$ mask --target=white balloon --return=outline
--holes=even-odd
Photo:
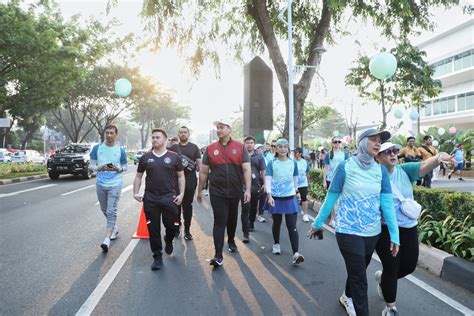
[[[441,128],[438,129],[438,133],[440,136],[444,134],[445,133],[445,129],[441,127]]]
[[[439,143],[437,140],[434,140],[432,143],[434,147],[438,147]]]
[[[414,109],[413,109],[410,114],[410,118],[412,121],[416,121],[418,119],[419,115],[419,113]]]

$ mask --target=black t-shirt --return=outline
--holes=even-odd
[[[177,154],[171,151],[166,151],[162,156],[158,156],[151,151],[144,154],[141,158],[138,165],[137,172],[142,173],[146,171],[146,182],[144,199],[154,201],[159,200],[164,196],[178,195],[177,188],[178,190],[178,177],[177,172],[183,170],[183,168],[181,160]]]
[[[199,147],[193,143],[189,142],[185,145],[177,144],[170,149],[181,155],[185,176],[192,175],[196,177],[195,171],[197,171],[197,167],[196,160],[201,158],[201,153]]]
[[[254,152],[254,154],[250,156],[251,166],[251,175],[252,181],[251,188],[251,192],[254,193],[258,192],[261,188],[262,184],[262,182],[260,174],[261,171],[265,171],[266,167],[265,159],[264,158],[262,154],[258,154]]]

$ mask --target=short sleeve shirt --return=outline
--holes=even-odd
[[[325,159],[324,162],[325,165],[328,165],[328,170],[326,176],[326,180],[328,181],[332,181],[335,171],[339,163],[347,159],[348,158],[348,154],[346,152],[342,151],[335,151],[332,159],[330,159],[330,152],[326,153]]]
[[[272,196],[277,197],[287,197],[295,195],[296,189],[294,186],[294,182],[293,177],[298,176],[298,167],[295,161],[290,158],[286,160],[275,159],[269,162],[266,169],[266,175],[272,177],[271,186]]]
[[[108,146],[103,143],[94,146],[90,154],[90,160],[97,160],[97,166],[102,166],[111,163],[115,166],[119,167],[127,165],[127,157],[124,149],[118,144],[112,146]],[[111,171],[107,171],[97,171],[96,180],[96,184],[106,187],[114,187],[122,185],[123,181],[123,177],[121,172]]]
[[[261,171],[265,171],[266,167],[265,159],[264,158],[262,154],[259,154],[254,152],[254,154],[250,156],[251,168],[251,175],[252,183],[251,192],[255,193],[259,191],[262,185],[262,180],[260,174]]]
[[[189,142],[185,145],[177,144],[177,153],[185,156],[191,160],[195,162],[196,162],[197,159],[201,159],[201,153],[197,145]],[[193,172],[190,171],[185,168],[184,171],[185,175],[187,176],[191,175],[195,177],[195,171]],[[187,162],[186,158],[183,158],[182,161],[183,166]]]
[[[180,194],[177,192],[178,186],[178,171],[183,171],[183,168],[181,160],[177,153],[171,151],[167,151],[161,155],[156,155],[153,151],[149,151],[141,157],[136,171],[141,173],[146,172],[146,182],[144,199],[151,201],[157,201],[164,197],[167,197]]]
[[[308,183],[307,174],[310,170],[309,165],[305,159],[296,159],[295,161],[297,165],[298,169],[298,188],[307,187],[308,187]]]
[[[454,158],[458,164],[462,164],[464,160],[464,151],[459,149],[454,149],[451,154],[454,154]]]

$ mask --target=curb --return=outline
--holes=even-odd
[[[420,243],[419,246],[419,253],[418,266],[462,288],[474,293],[474,262],[469,261],[452,255],[446,252],[430,246]],[[308,208],[313,210],[317,214],[321,205],[321,203],[317,201],[313,201],[309,200]]]
[[[23,182],[40,179],[47,178],[48,178],[48,174],[43,174],[41,175],[37,175],[33,176],[23,177],[12,179],[10,179],[0,180],[0,185]]]

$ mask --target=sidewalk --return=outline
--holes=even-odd
[[[0,185],[22,182],[40,179],[48,178],[48,174],[41,174],[43,175],[38,175],[32,176],[22,177],[11,179],[6,179],[0,180]]]

